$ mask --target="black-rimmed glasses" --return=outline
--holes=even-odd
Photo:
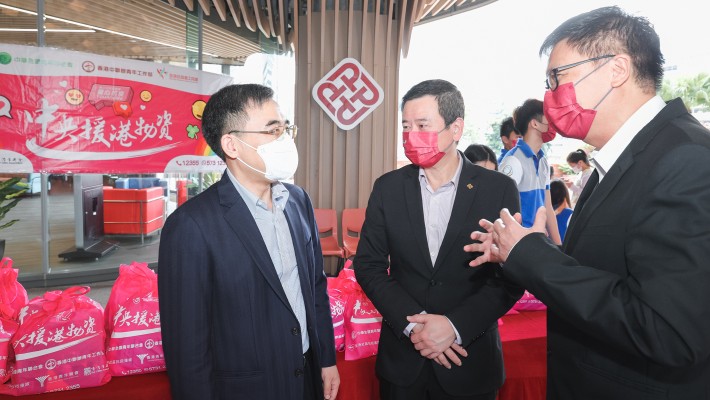
[[[238,130],[233,130],[228,132],[232,134],[243,133],[249,133],[268,134],[276,137],[277,138],[281,137],[282,134],[286,133],[291,139],[295,139],[297,135],[298,129],[296,125],[289,125],[287,120],[285,125],[279,126],[269,130],[258,131]]]
[[[558,77],[558,73],[562,71],[567,70],[586,63],[596,61],[601,59],[614,57],[615,55],[609,54],[591,58],[581,61],[558,67],[551,70],[547,73],[547,77],[545,81],[547,90],[555,91],[559,85]]]

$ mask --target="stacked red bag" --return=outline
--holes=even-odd
[[[18,329],[17,317],[21,308],[25,306],[28,301],[27,293],[23,286],[17,281],[18,274],[18,270],[12,268],[12,260],[6,256],[0,262],[0,384],[6,382],[10,377],[8,365],[11,354],[11,339]]]
[[[337,278],[329,278],[328,285],[328,291],[331,302],[331,311],[336,339],[336,350],[345,352],[345,360],[356,360],[376,355],[378,346],[382,321],[382,317],[371,302],[363,292],[354,275],[354,271],[349,268],[353,262],[349,259]]]
[[[105,315],[107,338],[107,350],[106,354],[111,374],[115,376],[139,374],[166,370],[162,345],[158,293],[157,275],[144,263],[133,262],[129,265],[121,265],[118,278],[113,287],[105,311]]]
[[[102,305],[84,295],[91,289],[77,286],[61,291],[51,291],[31,300],[19,313],[19,327],[11,342],[14,353],[14,364],[11,371],[11,384],[0,386],[0,393],[18,395],[36,394],[104,385],[111,379],[104,352],[105,336]]]

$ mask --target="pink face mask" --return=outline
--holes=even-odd
[[[403,134],[403,145],[406,157],[414,164],[423,168],[429,168],[435,165],[446,153],[438,150],[438,132],[434,131],[428,132],[411,132],[405,131]]]
[[[549,124],[547,135],[554,137],[554,132],[558,132],[563,136],[581,140],[585,139],[591,127],[597,111],[582,108],[577,102],[573,83],[571,82],[559,86],[555,91],[548,90],[544,95],[543,110]],[[543,141],[545,141],[545,134],[543,134]]]

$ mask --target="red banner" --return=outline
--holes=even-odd
[[[230,77],[163,64],[123,59],[56,49],[0,44],[0,172],[95,173],[144,173],[222,171],[225,164],[210,150],[201,134],[201,117],[206,102],[211,94],[232,81]]]

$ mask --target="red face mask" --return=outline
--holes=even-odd
[[[403,133],[403,143],[406,157],[414,164],[423,168],[429,168],[435,165],[446,153],[438,150],[438,132],[434,131],[428,132],[409,132],[407,131]]]
[[[551,141],[555,138],[556,134],[556,132],[551,123],[548,123],[548,129],[547,131],[542,133],[542,137],[543,143],[546,143]]]
[[[554,138],[554,132],[559,132],[562,136],[582,140],[586,138],[596,114],[596,110],[583,109],[577,102],[573,83],[570,82],[559,86],[555,91],[548,90],[545,94],[543,105],[543,111],[549,123],[548,136],[551,131]],[[543,141],[545,141],[545,134],[543,134]]]

